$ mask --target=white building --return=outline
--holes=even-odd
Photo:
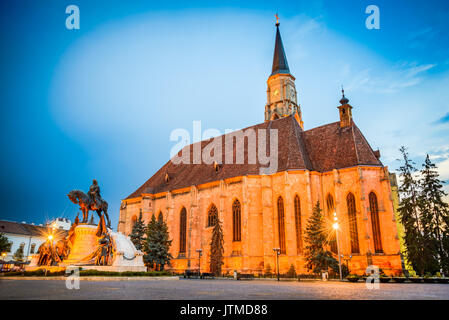
[[[47,225],[55,226],[58,229],[60,229],[68,231],[69,230],[71,226],[71,222],[69,219],[65,218],[56,218]]]
[[[22,222],[22,223],[0,220],[0,232],[6,236],[11,244],[10,252],[6,252],[5,258],[2,254],[5,252],[0,252],[0,259],[7,261],[14,260],[13,256],[17,250],[21,247],[23,248],[23,261],[30,261],[30,255],[37,253],[39,246],[46,241],[48,236],[52,231],[52,227],[54,226],[57,234],[56,238],[63,238],[67,233],[65,228],[68,221],[70,229],[70,222],[68,219],[58,221],[56,218],[55,220],[45,226],[41,225],[29,224]]]

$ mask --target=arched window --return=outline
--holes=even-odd
[[[187,222],[187,216],[186,209],[183,207],[180,213],[180,242],[179,253],[185,253],[186,251],[186,240]]]
[[[158,221],[161,222],[163,221],[163,215],[161,211],[160,211],[157,218]]]
[[[131,220],[132,221],[132,225],[131,226],[133,227],[137,220],[137,216],[135,215],[134,215]]]
[[[326,198],[326,201],[328,213],[328,218],[330,219],[330,223],[333,223],[334,214],[335,210],[334,199],[329,193]],[[336,239],[336,231],[332,230],[329,242],[331,250],[334,254],[337,254],[338,252],[337,244]]]
[[[277,202],[278,208],[278,225],[279,243],[280,253],[285,255],[286,251],[285,232],[284,210],[284,205],[282,197],[279,197]]]
[[[233,203],[232,207],[233,217],[233,241],[241,241],[241,207],[240,202],[236,199]]]
[[[215,205],[213,204],[212,204],[208,212],[208,227],[214,226],[218,217],[218,211]]]
[[[378,206],[377,197],[372,191],[369,195],[369,199],[371,218],[372,230],[374,243],[375,253],[383,253],[381,238],[380,227],[378,210]]]
[[[349,193],[347,197],[348,219],[350,235],[351,251],[353,253],[360,253],[359,247],[358,234],[357,226],[356,213],[356,209],[355,198],[353,194]]]
[[[295,220],[296,233],[297,253],[298,254],[302,253],[302,234],[301,217],[300,200],[298,195],[296,195],[294,199]]]
[[[33,244],[31,244],[30,250],[30,254],[34,254],[36,245],[34,242]]]

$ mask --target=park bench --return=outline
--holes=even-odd
[[[237,280],[245,279],[248,280],[252,280],[254,279],[254,275],[253,274],[249,274],[239,273],[237,276]]]
[[[184,278],[188,278],[192,277],[196,278],[200,277],[200,275],[198,271],[192,270],[186,270],[184,274]]]
[[[202,279],[207,278],[215,278],[215,277],[214,273],[204,273],[206,272],[202,273],[200,278]]]

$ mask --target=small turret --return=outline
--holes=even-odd
[[[351,111],[353,107],[349,104],[349,100],[345,96],[343,86],[342,89],[342,98],[340,101],[341,105],[338,107],[339,111],[340,119],[340,127],[347,127],[352,125],[352,111]]]

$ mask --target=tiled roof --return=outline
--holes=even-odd
[[[279,151],[277,172],[296,169],[305,169],[323,172],[360,165],[370,165],[383,166],[354,122],[350,127],[341,128],[339,122],[329,124],[306,131],[302,130],[293,115],[276,120],[265,122],[245,129],[254,129],[258,135],[258,129],[278,129],[278,151]],[[248,164],[247,147],[245,142],[245,155],[244,164],[225,164],[225,138],[222,138],[223,161],[217,173],[212,164],[175,164],[170,160],[147,181],[126,199],[138,197],[143,193],[155,194],[160,192],[169,191],[215,181],[235,177],[249,175],[258,175],[260,167],[267,167],[259,164]],[[202,150],[209,144],[211,140],[200,141]],[[190,145],[190,158],[192,163],[194,146]],[[168,174],[169,179],[166,183],[166,174]],[[234,160],[236,151],[234,143]]]
[[[46,226],[41,226],[21,223],[15,222],[10,221],[0,220],[0,233],[6,233],[22,235],[30,236],[39,237],[43,236],[49,232],[49,228]],[[62,235],[67,233],[65,230],[57,229],[57,233]]]

